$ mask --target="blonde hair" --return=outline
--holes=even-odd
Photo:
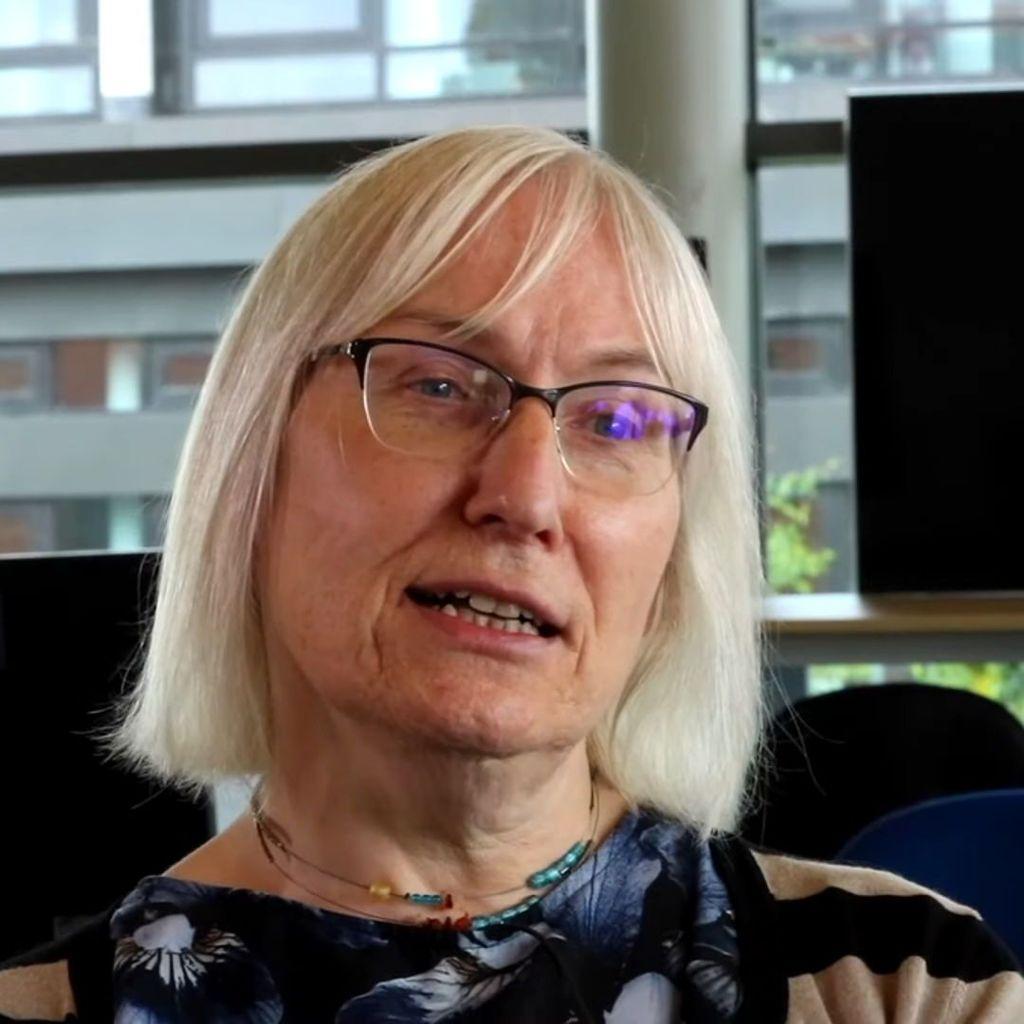
[[[640,181],[609,158],[553,131],[523,127],[476,127],[435,135],[379,153],[349,169],[307,210],[252,276],[217,348],[188,431],[170,503],[155,610],[139,659],[138,679],[120,708],[119,725],[106,737],[109,749],[136,769],[191,791],[236,775],[264,775],[270,766],[269,690],[254,571],[255,536],[274,499],[275,468],[304,362],[325,341],[355,337],[391,312],[460,253],[517,189],[529,182],[537,190],[536,218],[514,275],[473,321],[483,324],[547,273],[602,216],[614,226],[645,337],[667,382],[708,402],[711,416],[679,479],[682,509],[676,542],[659,591],[658,614],[620,700],[588,740],[595,767],[631,801],[688,822],[703,834],[733,828],[744,807],[749,767],[758,750],[764,715],[759,615],[762,586],[749,399],[711,303],[701,269],[669,216]]]

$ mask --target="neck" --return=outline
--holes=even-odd
[[[341,723],[329,756],[311,757],[279,751],[274,772],[265,780],[260,797],[262,810],[298,859],[273,851],[290,878],[278,883],[283,894],[308,901],[312,895],[329,905],[402,920],[424,917],[424,910],[383,903],[358,886],[337,882],[332,874],[366,886],[382,882],[401,892],[452,893],[455,916],[485,914],[514,902],[528,875],[558,860],[574,843],[595,836],[599,842],[625,809],[620,797],[598,781],[601,813],[596,821],[591,815],[591,776],[583,743],[567,751],[545,751],[500,758],[429,749],[388,734],[377,734],[372,726]]]

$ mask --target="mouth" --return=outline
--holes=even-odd
[[[441,585],[436,587],[410,586],[404,592],[414,603],[480,626],[506,632],[538,636],[545,639],[557,637],[562,632],[561,628],[545,616],[541,610],[531,603],[526,604],[510,600],[508,596],[466,587]]]

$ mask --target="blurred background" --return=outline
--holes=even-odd
[[[344,152],[352,158],[404,138],[459,124],[520,121],[587,135],[588,127],[588,6],[577,0],[0,0],[0,553],[123,552],[160,547],[165,509],[183,434],[217,336],[244,276],[328,181]],[[747,6],[748,67],[736,70],[749,83],[748,170],[755,214],[749,238],[753,278],[748,363],[760,432],[766,563],[772,594],[850,596],[857,592],[846,167],[843,143],[847,90],[873,84],[1024,83],[1024,0],[755,0]],[[820,693],[856,682],[915,679],[975,690],[1024,715],[1024,664],[985,646],[924,659],[911,643],[869,660],[838,641],[786,668],[790,693]]]

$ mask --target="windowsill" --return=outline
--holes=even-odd
[[[943,595],[917,594],[877,596],[854,593],[825,593],[802,595],[779,595],[767,597],[763,603],[765,624],[770,632],[782,636],[876,636],[896,634],[933,634],[1024,633],[1024,594],[990,595]]]

